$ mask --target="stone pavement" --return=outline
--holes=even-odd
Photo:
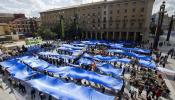
[[[0,100],[17,100],[13,92],[13,88],[12,90],[8,85],[4,83],[2,79],[2,75],[0,75]]]

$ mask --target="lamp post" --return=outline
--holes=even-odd
[[[169,41],[170,37],[173,24],[174,15],[172,15],[171,20],[169,26],[167,37],[166,41]]]
[[[161,29],[164,16],[165,10],[165,1],[163,1],[162,5],[160,7],[159,15],[158,24],[156,32],[156,36],[154,40],[153,48],[156,49],[157,49],[159,41]]]

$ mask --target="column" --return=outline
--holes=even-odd
[[[101,41],[103,38],[103,33],[101,31],[100,35],[101,33]]]
[[[86,39],[88,39],[88,33],[86,31]]]
[[[97,34],[99,33],[95,32],[95,38],[97,41]]]
[[[129,32],[126,32],[126,40],[129,40]]]
[[[119,33],[119,40],[121,40],[121,37],[122,33],[120,31]]]
[[[91,40],[93,37],[93,35],[92,37],[93,33],[94,32],[90,32]]]
[[[134,32],[134,41],[136,41],[136,38],[137,34],[138,33]]]
[[[114,41],[115,37],[115,32],[111,33],[113,34],[112,38]]]
[[[109,32],[106,32],[106,35],[108,41],[109,39]]]

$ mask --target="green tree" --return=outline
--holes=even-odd
[[[55,39],[56,37],[56,33],[51,31],[50,29],[46,29],[42,27],[40,27],[37,31],[38,36],[40,36],[44,39],[47,40],[51,39]]]

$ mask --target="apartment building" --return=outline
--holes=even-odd
[[[138,41],[147,40],[149,32],[149,28],[152,11],[154,0],[116,0],[110,1],[104,0],[104,1],[92,3],[69,7],[57,9],[53,9],[45,11],[40,13],[42,25],[47,28],[56,27],[54,26],[60,23],[60,16],[63,16],[64,20],[64,22],[65,30],[69,28],[71,23],[73,23],[73,22],[76,17],[78,22],[78,27],[82,29],[83,31],[81,34],[81,38],[86,39],[96,39],[101,40],[99,39],[108,40],[121,40]]]
[[[38,27],[37,18],[28,18],[30,19],[26,18],[20,18],[16,19],[11,22],[10,23],[11,27],[15,32],[19,34],[23,34],[27,35],[28,34],[29,35],[34,32],[36,32]]]

